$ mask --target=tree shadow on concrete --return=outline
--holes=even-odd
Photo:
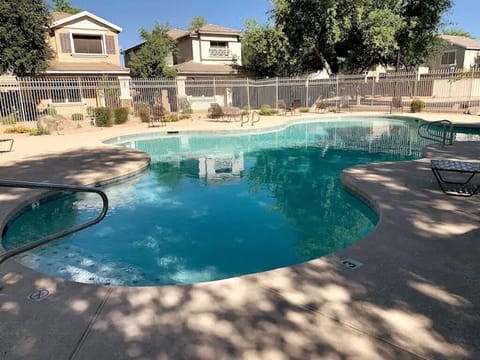
[[[228,280],[185,286],[129,288],[99,287],[48,278],[25,268],[11,260],[1,267],[5,286],[0,295],[0,345],[2,358],[149,359],[430,359],[479,359],[480,307],[478,247],[475,241],[480,233],[475,200],[446,197],[437,189],[426,161],[416,162],[372,164],[348,169],[343,176],[344,183],[367,197],[380,212],[380,222],[374,232],[343,251],[296,266]],[[31,289],[48,288],[52,294],[44,300],[36,303],[26,298]],[[346,258],[358,259],[364,265],[352,271],[339,262]]]

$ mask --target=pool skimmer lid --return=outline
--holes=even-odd
[[[347,259],[341,261],[341,263],[346,267],[350,269],[355,269],[363,265],[364,264],[354,259],[350,258]]]

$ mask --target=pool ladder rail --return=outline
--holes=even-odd
[[[107,213],[108,209],[108,198],[102,190],[92,187],[46,183],[6,180],[0,180],[0,187],[36,189],[75,193],[94,193],[100,196],[102,200],[102,209],[98,216],[87,222],[81,224],[45,237],[22,246],[7,251],[0,255],[0,264],[12,257],[33,249],[50,242],[93,226],[103,220]],[[6,232],[6,228],[4,228],[2,236]],[[1,282],[0,284],[0,290],[2,287]]]
[[[260,120],[260,115],[257,111],[253,111],[249,114],[242,114],[240,119],[241,125],[242,128],[244,124],[248,124],[251,120],[251,126],[254,126],[254,124],[259,122]],[[246,120],[243,119],[246,118]]]
[[[451,121],[447,120],[439,120],[441,121],[426,122],[421,124],[418,129],[418,135],[422,138],[433,141],[440,144],[445,145],[452,145],[454,137],[454,127]]]

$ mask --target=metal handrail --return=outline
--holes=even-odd
[[[246,114],[242,113],[240,117],[240,124],[242,128],[244,124],[248,124],[248,123],[250,120],[249,114]],[[246,120],[245,122],[244,118],[245,116]]]
[[[87,228],[96,224],[103,220],[107,213],[108,209],[108,199],[105,193],[101,190],[96,188],[90,187],[67,185],[47,183],[30,182],[9,180],[0,180],[0,187],[37,189],[54,190],[73,192],[82,192],[95,193],[101,197],[103,204],[100,214],[94,219],[84,223],[56,233],[40,239],[31,243],[7,251],[0,255],[0,264],[12,257],[22,253],[33,249],[57,239],[71,234]]]
[[[421,124],[418,129],[418,135],[422,138],[434,141],[443,145],[452,145],[454,136],[453,127],[454,129],[452,122],[448,120],[439,120],[441,121],[428,122]],[[440,130],[436,129],[432,129],[432,127],[437,127],[441,126]]]
[[[251,126],[254,126],[254,124],[260,121],[260,115],[257,111],[253,111],[251,115]],[[256,117],[256,121],[255,119]]]

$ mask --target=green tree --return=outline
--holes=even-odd
[[[340,70],[363,71],[377,64],[389,65],[399,63],[408,68],[415,66],[423,62],[430,52],[438,32],[442,16],[451,5],[451,0],[311,0],[273,0],[274,8],[272,12],[277,26],[281,26],[289,42],[289,53],[297,55],[299,59],[298,66],[300,72],[312,71],[330,65],[334,73]]]
[[[177,74],[174,69],[168,66],[167,59],[177,51],[175,40],[168,35],[168,26],[163,24],[155,23],[151,33],[142,27],[140,31],[140,35],[144,42],[143,46],[135,53],[131,57],[128,65],[131,71],[132,76],[143,78],[156,77],[173,77]]]
[[[66,0],[52,0],[54,7],[53,6],[53,11],[62,12],[74,15],[82,11],[80,8],[77,8],[73,6]]]
[[[0,0],[0,75],[9,72],[19,76],[27,76],[37,74],[45,70],[47,66],[47,60],[51,55],[51,51],[46,41],[49,22],[48,6],[41,0],[19,0],[15,1],[7,0]]]
[[[408,71],[420,65],[434,52],[438,50],[439,43],[438,36],[440,28],[442,24],[442,17],[452,4],[452,0],[424,0],[420,1],[414,0],[403,0],[404,3],[400,10],[401,17],[405,25],[397,34],[396,38],[399,50],[396,55],[391,58],[388,63],[392,64],[397,63],[404,66]]]
[[[206,24],[206,19],[202,16],[198,16],[191,19],[193,20],[190,21],[190,25],[188,30],[191,32],[197,31]]]
[[[446,35],[461,36],[469,38],[474,39],[474,36],[470,33],[469,32],[459,28],[452,27],[452,28],[443,29],[442,34]]]
[[[285,76],[294,75],[295,70],[296,58],[291,56],[287,50],[288,44],[288,40],[279,27],[272,25],[261,26],[256,20],[248,20],[246,23],[246,28],[244,32],[242,41],[243,61],[243,66],[252,73],[258,76]]]

